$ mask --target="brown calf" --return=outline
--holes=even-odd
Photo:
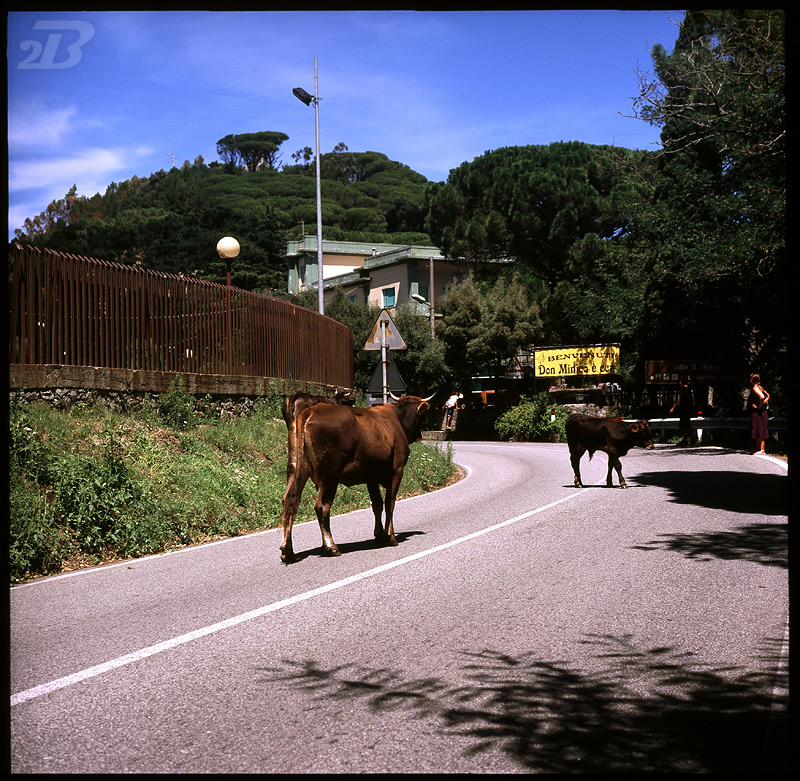
[[[571,462],[573,468],[575,485],[582,487],[580,472],[580,459],[587,450],[591,459],[595,451],[601,450],[608,455],[608,469],[606,485],[612,487],[612,469],[616,469],[621,489],[628,487],[622,475],[620,457],[625,455],[634,446],[650,449],[654,446],[647,421],[629,422],[616,418],[597,417],[580,414],[573,414],[567,419],[565,426]]]

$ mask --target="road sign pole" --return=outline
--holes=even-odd
[[[383,403],[386,404],[388,400],[387,359],[386,334],[386,322],[381,319],[381,350],[382,372],[382,385]]]

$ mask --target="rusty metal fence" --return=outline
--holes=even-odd
[[[52,364],[101,367],[159,372],[280,378],[325,386],[351,387],[353,378],[352,332],[344,325],[286,301],[201,280],[15,244],[10,272],[10,364]]]

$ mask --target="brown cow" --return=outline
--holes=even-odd
[[[287,484],[295,470],[296,456],[296,449],[294,439],[294,419],[305,409],[320,403],[339,405],[353,405],[356,399],[350,392],[338,391],[332,395],[314,395],[298,391],[289,396],[284,398],[282,406],[282,414],[288,430]]]
[[[281,560],[287,563],[294,561],[291,533],[303,489],[310,476],[318,492],[315,508],[321,532],[324,553],[334,556],[341,555],[330,533],[330,509],[339,484],[349,486],[366,483],[375,517],[374,537],[385,544],[397,545],[393,527],[393,511],[397,493],[410,452],[409,444],[421,438],[420,417],[429,407],[428,400],[413,396],[403,396],[394,403],[364,408],[319,404],[303,410],[294,421],[297,450],[296,470],[289,480],[283,500]],[[385,528],[381,524],[381,514],[385,510]],[[381,495],[380,487],[386,488],[385,502]]]
[[[612,487],[612,469],[616,469],[621,488],[628,488],[621,471],[620,457],[625,455],[633,447],[639,446],[648,449],[654,446],[647,421],[629,422],[616,418],[595,417],[581,414],[573,414],[567,419],[565,426],[571,462],[573,468],[575,486],[582,487],[580,472],[580,459],[588,449],[590,460],[595,451],[601,450],[608,455],[608,469],[606,485]]]

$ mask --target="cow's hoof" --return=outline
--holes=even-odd
[[[621,483],[619,487],[622,489],[626,489],[628,487],[626,483]]]
[[[281,552],[281,562],[286,564],[290,564],[295,562],[295,556],[292,550],[287,551],[283,550]]]
[[[335,546],[325,548],[324,553],[326,556],[337,557],[341,555],[341,553],[337,546],[333,545]]]

